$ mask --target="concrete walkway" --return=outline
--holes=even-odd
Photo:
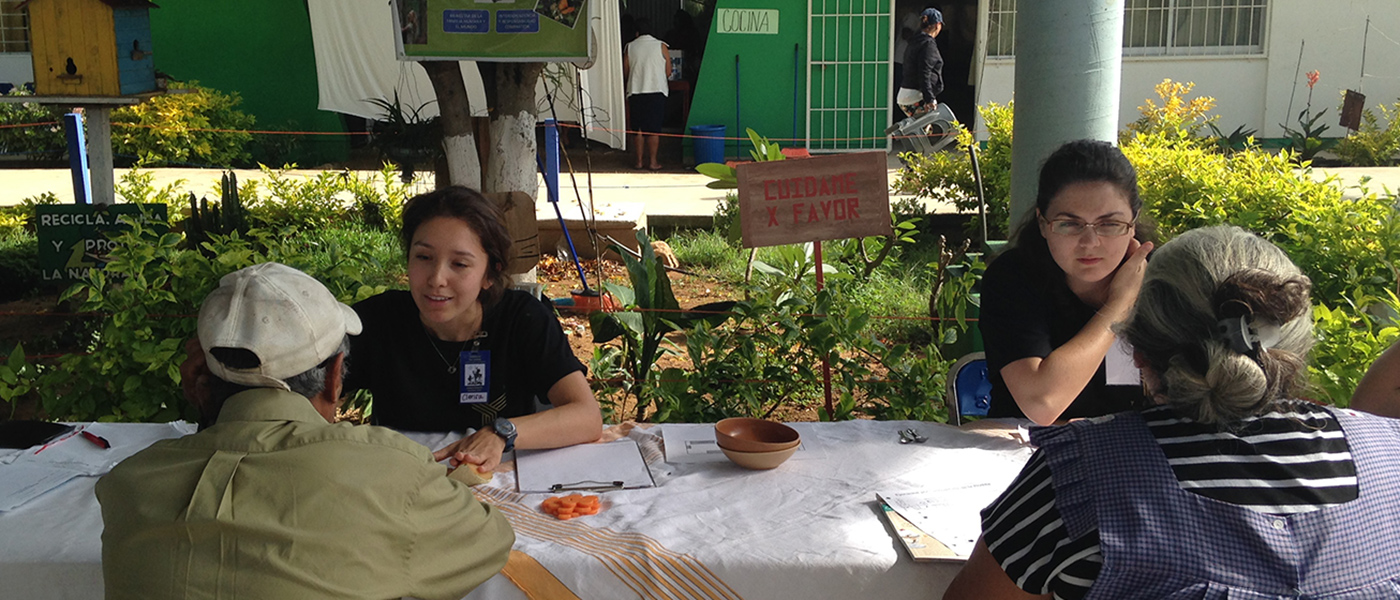
[[[652,224],[698,226],[707,225],[725,191],[707,188],[708,177],[695,173],[612,172],[592,174],[592,203],[601,219],[626,218],[633,214],[644,214]],[[0,206],[20,204],[24,199],[52,191],[61,202],[72,203],[73,197],[70,173],[65,169],[0,169]],[[1359,186],[1363,180],[1372,192],[1400,192],[1400,167],[1314,169],[1313,176],[1319,180],[1335,175],[1349,197],[1360,196]],[[217,197],[221,171],[212,169],[169,169],[150,169],[157,188],[176,183],[183,192]],[[586,207],[590,202],[588,175],[581,173],[576,174],[578,189],[576,196],[569,174],[561,175],[561,210],[568,221],[581,218],[576,197],[581,197]],[[555,221],[554,209],[544,200],[546,195],[542,184],[538,192],[540,221]],[[263,174],[256,170],[236,170],[240,184],[263,178]],[[925,202],[931,213],[956,213],[950,205]],[[313,177],[321,172],[314,170],[294,170],[287,173],[299,177]],[[888,177],[892,183],[897,177],[897,165],[891,165]],[[415,183],[423,192],[431,189],[431,182]],[[359,171],[362,178],[378,175],[373,171]]]

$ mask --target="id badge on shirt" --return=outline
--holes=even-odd
[[[490,380],[490,351],[464,351],[459,353],[459,372],[462,376],[459,382],[459,402],[464,404],[479,403],[485,403],[489,400]]]

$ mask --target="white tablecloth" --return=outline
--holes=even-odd
[[[790,461],[772,471],[748,471],[728,463],[672,464],[660,460],[660,426],[631,432],[650,461],[657,488],[603,492],[604,511],[597,515],[561,522],[538,511],[543,494],[524,495],[514,492],[514,473],[501,473],[477,495],[501,508],[518,531],[515,549],[529,553],[582,598],[847,598],[876,596],[884,600],[938,597],[960,567],[955,563],[913,563],[881,520],[874,492],[899,493],[982,482],[1002,490],[1030,455],[1030,450],[1007,438],[965,432],[937,424],[902,422],[795,423],[814,458]],[[98,598],[102,593],[100,558],[101,516],[93,493],[96,477],[80,477],[0,518],[0,599]],[[498,574],[468,598],[524,598],[515,586]],[[900,445],[898,431],[912,426],[929,438],[927,443]],[[415,440],[434,448],[454,439],[446,435],[412,434]],[[168,427],[163,425],[126,425],[133,428]]]

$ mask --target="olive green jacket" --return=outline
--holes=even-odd
[[[459,599],[503,568],[515,536],[501,512],[476,500],[468,487],[447,477],[426,448],[387,428],[327,423],[303,396],[280,390],[257,389],[229,397],[215,426],[179,439],[160,441],[121,463],[98,482],[96,490],[104,521],[102,558],[107,599],[210,598],[384,599],[409,595],[427,599]]]

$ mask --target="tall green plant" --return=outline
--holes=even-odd
[[[1378,104],[1376,108],[1380,113],[1380,117],[1369,108],[1362,112],[1360,128],[1343,139],[1336,146],[1333,151],[1347,163],[1354,166],[1386,166],[1394,163],[1400,151],[1400,101],[1389,107],[1384,104]]]
[[[970,146],[977,143],[970,132],[959,127],[957,146],[962,152],[940,152],[929,155],[907,153],[900,155],[906,165],[893,186],[896,191],[955,205],[961,212],[977,214],[980,200],[968,150]],[[1005,239],[1008,233],[1010,182],[1011,148],[1014,117],[1014,103],[1001,104],[990,103],[978,108],[988,136],[978,156],[987,208],[989,236],[994,239]],[[981,231],[980,217],[974,216],[969,223],[969,231]]]

